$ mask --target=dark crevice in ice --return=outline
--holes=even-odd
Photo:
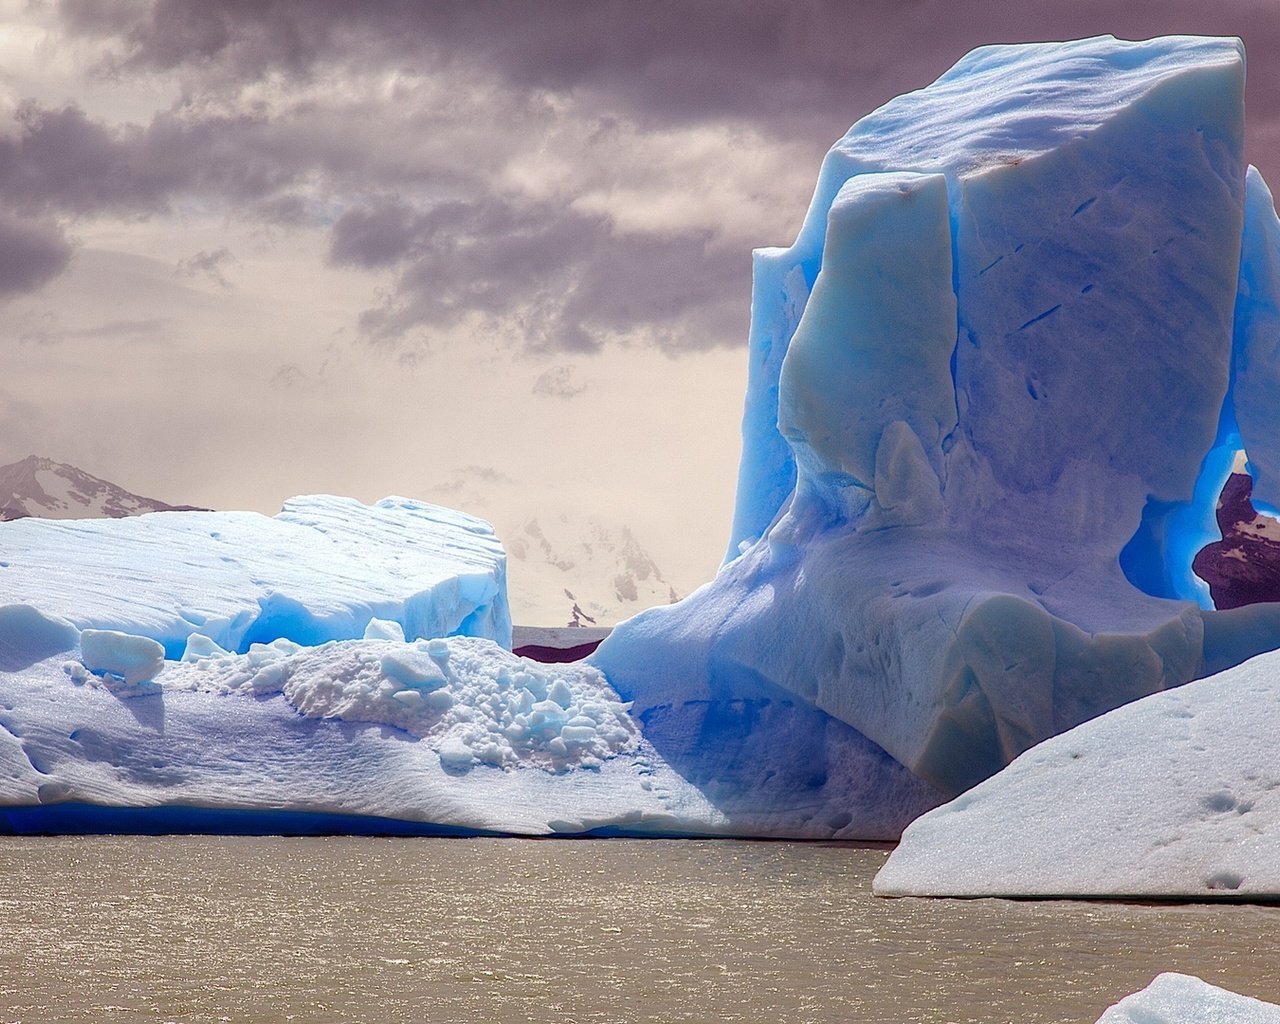
[[[1041,321],[1055,313],[1060,309],[1062,304],[1060,302],[1022,324],[1017,330],[1022,331]]]
[[[0,808],[0,835],[77,834],[85,835],[108,834],[157,835],[173,834],[318,836],[327,835],[462,837],[504,835],[500,831],[331,812],[213,808],[176,805],[149,807],[112,807],[88,803],[70,802]]]

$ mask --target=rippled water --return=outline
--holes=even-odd
[[[0,839],[0,1021],[143,1021],[720,1022],[1093,1022],[1103,1008],[1165,970],[1181,970],[1260,998],[1280,1000],[1280,907],[876,900],[868,887],[886,852],[849,846],[715,841],[589,841],[106,837]]]

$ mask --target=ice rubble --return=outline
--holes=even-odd
[[[1125,998],[1105,1011],[1095,1024],[1280,1024],[1280,1006],[1231,992],[1191,976],[1166,972],[1156,977],[1146,989]]]
[[[85,666],[74,626],[26,606],[0,607],[0,831],[450,832],[715,834],[726,831],[726,818],[656,755],[600,672],[586,665],[544,666],[518,658],[485,638],[455,637],[426,640],[358,639],[305,647],[281,638],[234,654],[195,634],[180,661],[169,661],[147,681],[132,683],[108,670],[96,675]],[[119,633],[106,641],[115,658],[143,646]]]
[[[1227,898],[1280,898],[1280,848],[1274,830],[1280,819],[1280,765],[1275,746],[1280,730],[1280,652],[1270,652],[1216,676],[1142,699],[1038,745],[995,776],[911,824],[874,882],[879,895]]]
[[[406,643],[403,638],[332,642],[308,649],[285,640],[253,645],[245,655],[211,651],[198,641],[179,664],[169,666],[154,680],[164,691],[188,690],[261,697],[279,694],[304,717],[388,726],[428,742],[445,767],[464,770],[481,763],[505,768],[523,764],[553,770],[582,765],[597,767],[607,758],[637,748],[638,728],[597,670],[579,665],[553,669],[513,658],[489,640],[462,637]]]
[[[677,766],[725,733],[731,745],[751,709],[819,708],[866,742],[868,772],[899,763],[946,794],[961,793],[1039,741],[1126,702],[1219,670],[1280,644],[1280,605],[1222,614],[1198,606],[1208,591],[1189,571],[1193,553],[1213,532],[1213,502],[1242,444],[1263,481],[1276,480],[1280,226],[1261,178],[1242,162],[1243,49],[1236,39],[1171,37],[1136,43],[1102,37],[1066,43],[980,47],[927,88],[898,98],[859,121],[826,157],[808,216],[793,246],[757,252],[743,458],[731,558],[714,581],[675,607],[653,609],[618,627],[592,659],[646,718],[646,733]],[[813,744],[815,787],[830,752]]]

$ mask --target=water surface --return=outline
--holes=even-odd
[[[887,852],[844,845],[694,841],[182,837],[0,838],[0,1021],[174,1021],[689,1022],[1093,1022],[1102,1009],[1165,970],[1179,970],[1256,997],[1280,1002],[1280,907],[1168,906],[1058,902],[882,900],[870,895],[870,881]]]

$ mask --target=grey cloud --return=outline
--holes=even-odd
[[[65,336],[73,338],[106,339],[119,339],[150,342],[166,340],[171,337],[175,329],[174,321],[164,318],[149,318],[147,319],[119,320],[111,321],[92,327],[67,332]]]
[[[533,394],[565,399],[574,397],[586,391],[586,386],[574,381],[572,367],[562,365],[550,368],[537,378],[531,388]]]
[[[61,273],[69,263],[72,255],[72,247],[60,225],[27,219],[0,212],[0,299],[36,290]]]
[[[67,30],[113,49],[104,69],[116,74],[174,73],[183,83],[184,101],[145,126],[106,127],[75,108],[23,107],[21,133],[0,143],[0,192],[12,206],[58,213],[153,212],[184,191],[226,200],[281,224],[317,223],[323,216],[305,195],[306,183],[319,179],[344,211],[332,225],[328,258],[336,265],[388,271],[396,276],[385,301],[360,315],[362,332],[387,343],[454,324],[467,313],[517,325],[533,349],[587,351],[639,331],[672,350],[738,343],[746,335],[749,257],[693,230],[623,236],[607,217],[574,211],[569,195],[542,202],[494,197],[485,158],[540,130],[528,117],[540,89],[571,98],[575,115],[606,125],[612,117],[646,128],[732,118],[820,151],[854,120],[896,94],[928,83],[971,47],[987,42],[1061,38],[1105,32],[1134,38],[1172,31],[1241,35],[1250,49],[1248,155],[1273,182],[1280,181],[1280,23],[1272,1],[1084,0],[1069,5],[1027,4],[1019,0],[752,0],[653,0],[561,0],[535,5],[519,0],[366,0],[62,0],[59,9]],[[340,82],[351,72],[402,69],[455,78],[462,99],[480,76],[498,115],[481,139],[445,125],[444,141],[430,148],[436,111],[421,109],[414,98],[355,117],[317,101],[273,115],[253,109],[237,115],[199,101],[269,77]]]
[[[647,329],[663,347],[700,349],[739,342],[744,335],[749,281],[749,255],[713,245],[702,235],[645,236],[617,234],[608,218],[574,212],[558,204],[487,199],[475,202],[450,201],[420,212],[398,201],[346,213],[333,228],[331,259],[337,263],[370,267],[401,266],[395,287],[382,306],[366,311],[360,321],[367,336],[391,341],[418,327],[444,327],[471,313],[517,322],[529,347],[541,350],[596,351],[612,335]]]
[[[79,339],[119,340],[128,343],[139,343],[154,344],[172,339],[176,329],[175,322],[166,318],[149,318],[145,319],[115,320],[85,328],[71,329],[61,329],[53,319],[46,325],[26,332],[19,337],[23,343],[44,345]]]
[[[72,103],[55,109],[27,100],[16,111],[17,131],[0,137],[0,202],[17,209],[53,211],[77,216],[107,213],[138,217],[167,212],[175,196],[192,195],[243,205],[277,223],[317,222],[329,215],[298,192],[318,180],[343,194],[406,186],[474,190],[476,182],[449,165],[449,152],[406,159],[366,110],[322,110],[314,104],[271,118],[259,110],[209,114],[189,104],[159,113],[147,125],[108,125]]]
[[[179,260],[175,271],[181,276],[192,277],[204,277],[224,288],[230,288],[231,284],[225,275],[224,267],[237,265],[239,261],[227,247],[220,247],[210,251],[203,250],[192,256]]]
[[[92,120],[74,104],[53,110],[28,101],[16,111],[20,130],[15,136],[0,138],[0,191],[9,203],[36,209],[53,209],[75,213],[109,210],[153,211],[162,208],[168,192],[191,171],[181,169],[137,128],[113,129]]]
[[[309,373],[296,363],[288,363],[280,366],[270,379],[269,383],[271,387],[279,390],[310,391],[315,390],[322,382],[321,377]]]
[[[518,482],[505,473],[493,467],[477,465],[469,465],[456,470],[456,475],[492,483],[514,484]]]
[[[468,465],[454,470],[446,480],[425,488],[427,492],[446,496],[467,493],[474,499],[478,499],[473,486],[478,482],[493,485],[516,485],[518,481],[493,467],[477,465]]]
[[[1273,3],[1242,0],[1206,4],[1201,0],[1083,0],[1067,4],[1028,4],[1020,0],[754,0],[748,4],[733,0],[561,0],[533,5],[521,0],[439,0],[428,4],[405,0],[271,0],[112,2],[62,0],[63,20],[76,33],[117,36],[123,48],[121,67],[195,70],[237,79],[276,71],[306,77],[325,64],[451,68],[486,67],[517,89],[592,90],[631,116],[683,120],[730,115],[771,122],[781,131],[830,131],[898,93],[925,84],[971,47],[988,42],[1063,38],[1108,32],[1135,38],[1170,32],[1241,35],[1257,55],[1250,101],[1254,115],[1268,121],[1280,114],[1280,22]],[[1266,162],[1280,163],[1280,154],[1266,153]]]
[[[394,265],[404,259],[418,242],[421,235],[430,234],[429,215],[420,214],[406,203],[392,201],[385,204],[348,210],[334,223],[330,241],[330,258],[334,263],[372,268]]]

